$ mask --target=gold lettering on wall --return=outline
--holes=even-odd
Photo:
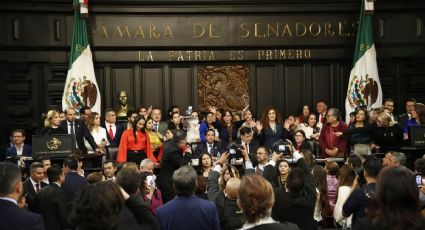
[[[296,25],[296,36],[299,37],[305,36],[305,35],[307,32],[307,28],[305,24],[303,23],[297,22]],[[299,31],[302,29],[302,32]]]
[[[272,50],[257,50],[257,60],[289,60],[293,59],[294,60],[305,59],[309,59],[311,56],[311,51],[308,49],[295,49],[297,50],[291,49],[276,49]]]
[[[249,37],[250,33],[249,29],[247,28],[248,24],[249,23],[242,23],[241,22],[240,27],[242,34],[241,32],[241,37],[244,38]]]
[[[139,61],[154,61],[154,59],[151,51],[145,51],[147,52],[141,51],[138,52],[138,57]]]

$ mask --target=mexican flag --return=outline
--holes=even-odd
[[[91,108],[93,112],[96,112],[100,114],[101,108],[101,96],[95,76],[92,58],[92,54],[88,42],[87,28],[85,19],[83,19],[79,11],[81,7],[75,7],[74,19],[73,24],[73,29],[71,49],[68,71],[62,100],[62,107],[64,111],[66,108],[73,107],[79,114],[79,109],[83,106],[87,106]],[[74,0],[74,6],[79,6],[79,0]]]
[[[346,110],[346,121],[349,122],[349,114],[354,111],[359,107],[368,109],[368,110],[382,106],[382,92],[381,85],[379,80],[375,49],[372,28],[372,19],[370,13],[365,15],[365,10],[369,11],[374,8],[369,0],[361,0],[362,2],[359,26],[357,32],[356,44],[352,70],[351,69],[350,78],[348,84],[347,95],[345,104]]]

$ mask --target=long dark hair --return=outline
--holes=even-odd
[[[74,203],[75,208],[72,214],[72,222],[77,224],[79,230],[110,230],[115,229],[120,222],[120,214],[124,203],[124,199],[119,187],[115,182],[109,181],[99,182],[94,184],[86,185],[77,196]]]
[[[272,107],[268,107],[264,112],[261,118],[261,123],[263,127],[263,129],[268,127],[270,128],[269,120],[268,115],[269,111],[274,110],[276,114],[276,124],[277,124],[282,127],[283,127],[283,123],[282,119],[281,114],[277,109],[278,108]]]
[[[374,224],[379,226],[383,229],[423,229],[423,222],[420,211],[419,193],[414,174],[404,167],[388,167],[383,169],[378,177],[376,192],[376,196],[372,203],[370,212],[370,216]]]
[[[145,121],[145,125],[144,126],[140,131],[144,133],[145,133],[146,126],[146,122],[145,118],[139,115],[134,119],[134,120],[132,124],[133,130],[133,134],[135,139],[135,143],[139,142],[138,141],[137,135],[136,132],[138,131],[137,128],[137,124],[140,120],[144,120]]]
[[[177,114],[180,116],[180,114],[176,112],[173,112],[171,115],[168,125],[168,126],[170,130],[174,130],[178,128],[177,127],[175,123],[173,121],[173,117],[176,113]],[[179,127],[179,129],[183,129],[183,125],[181,119],[180,121],[178,129]]]
[[[200,155],[198,159],[198,174],[201,175],[204,173],[204,169],[202,163],[202,159],[204,155],[206,155],[210,158],[211,162],[210,168],[211,167],[212,169],[212,164],[213,162],[212,157],[209,153],[205,152],[201,154]]]
[[[276,187],[280,187],[285,188],[285,183],[282,183],[281,179],[281,175],[280,172],[279,167],[281,163],[286,163],[288,166],[290,172],[291,167],[287,160],[281,159],[276,162],[275,171],[276,179],[275,177],[274,186]],[[288,174],[289,176],[289,171]]]

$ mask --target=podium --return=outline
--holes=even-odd
[[[51,135],[33,135],[32,140],[32,149],[33,147],[32,156],[34,160],[38,159],[42,157],[48,157],[52,159],[61,159],[69,157],[73,154],[77,154],[76,144],[74,135],[70,134],[55,134]]]

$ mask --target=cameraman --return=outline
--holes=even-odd
[[[365,161],[363,165],[364,171],[359,173],[363,173],[366,184],[365,186],[361,187],[360,180],[361,175],[357,175],[356,179],[355,179],[351,189],[351,193],[343,206],[343,216],[348,217],[353,213],[352,222],[352,229],[356,223],[358,219],[365,216],[365,210],[369,207],[371,199],[375,196],[375,192],[376,180],[381,169],[382,165],[380,161],[374,156],[368,156]]]

